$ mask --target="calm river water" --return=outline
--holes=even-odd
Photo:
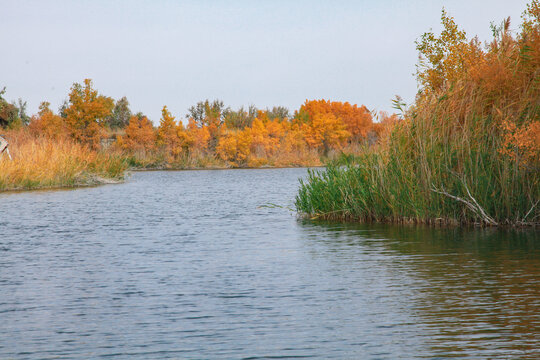
[[[333,224],[298,220],[294,212],[270,204],[292,207],[299,179],[307,174],[305,169],[137,172],[124,184],[73,190],[0,194],[0,359],[176,358],[219,359],[335,358],[346,359],[449,358],[540,359],[540,240],[537,232],[451,229]]]

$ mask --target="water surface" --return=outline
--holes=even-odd
[[[292,207],[299,179],[307,174],[305,169],[137,172],[124,184],[73,190],[0,194],[0,359],[173,358],[245,359],[288,358],[352,359],[441,358],[540,358],[540,242],[538,232],[429,228],[339,224],[298,220],[294,212],[270,204]]]

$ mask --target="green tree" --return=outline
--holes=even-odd
[[[22,101],[22,99],[18,98],[18,105],[14,102],[10,103],[3,97],[6,91],[5,86],[0,92],[0,127],[4,127],[15,128],[22,126],[28,125],[30,118],[26,113],[26,109],[27,103]]]
[[[267,115],[269,119],[278,119],[281,121],[290,117],[290,113],[288,108],[286,107],[280,106],[276,106],[271,109],[272,110],[267,110]]]
[[[198,102],[196,105],[189,108],[189,112],[186,116],[187,119],[192,118],[199,127],[212,125],[219,126],[225,121],[223,116],[227,109],[225,109],[223,101],[219,100],[215,100],[211,103],[208,99],[203,102]]]
[[[240,107],[237,111],[228,108],[223,111],[223,117],[227,128],[234,128],[243,129],[246,127],[250,127],[257,116],[258,110],[254,105],[250,105],[246,111],[244,107]]]
[[[124,96],[116,102],[111,114],[106,120],[106,124],[112,129],[121,128],[125,128],[129,123],[132,113],[129,107],[129,103],[126,97]]]

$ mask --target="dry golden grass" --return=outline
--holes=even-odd
[[[122,179],[127,166],[126,162],[121,157],[92,151],[88,147],[64,138],[54,140],[49,138],[41,137],[35,137],[23,130],[7,132],[6,137],[10,143],[9,147],[13,160],[9,159],[5,153],[0,159],[0,191],[9,190],[82,186]]]

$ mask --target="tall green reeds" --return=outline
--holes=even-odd
[[[346,220],[437,223],[480,223],[489,225],[538,223],[540,218],[540,10],[539,2],[535,0],[528,11],[532,18],[517,39],[511,36],[507,21],[485,51],[481,50],[477,41],[448,44],[446,57],[421,74],[420,79],[424,86],[415,103],[379,146],[364,149],[363,154],[347,161],[329,164],[326,171],[311,171],[306,181],[302,181],[296,201],[298,211],[316,217]],[[443,12],[443,24],[453,24]],[[468,62],[467,56],[477,60]]]
[[[471,116],[461,130],[445,131],[436,117],[423,121],[418,117],[394,130],[387,149],[373,149],[345,163],[330,164],[325,171],[310,171],[306,181],[302,181],[296,201],[297,210],[315,217],[369,221],[444,223],[484,223],[491,224],[538,222],[538,209],[534,207],[540,197],[538,170],[522,166],[514,160],[501,155],[499,151],[500,138],[490,130],[491,119]]]

